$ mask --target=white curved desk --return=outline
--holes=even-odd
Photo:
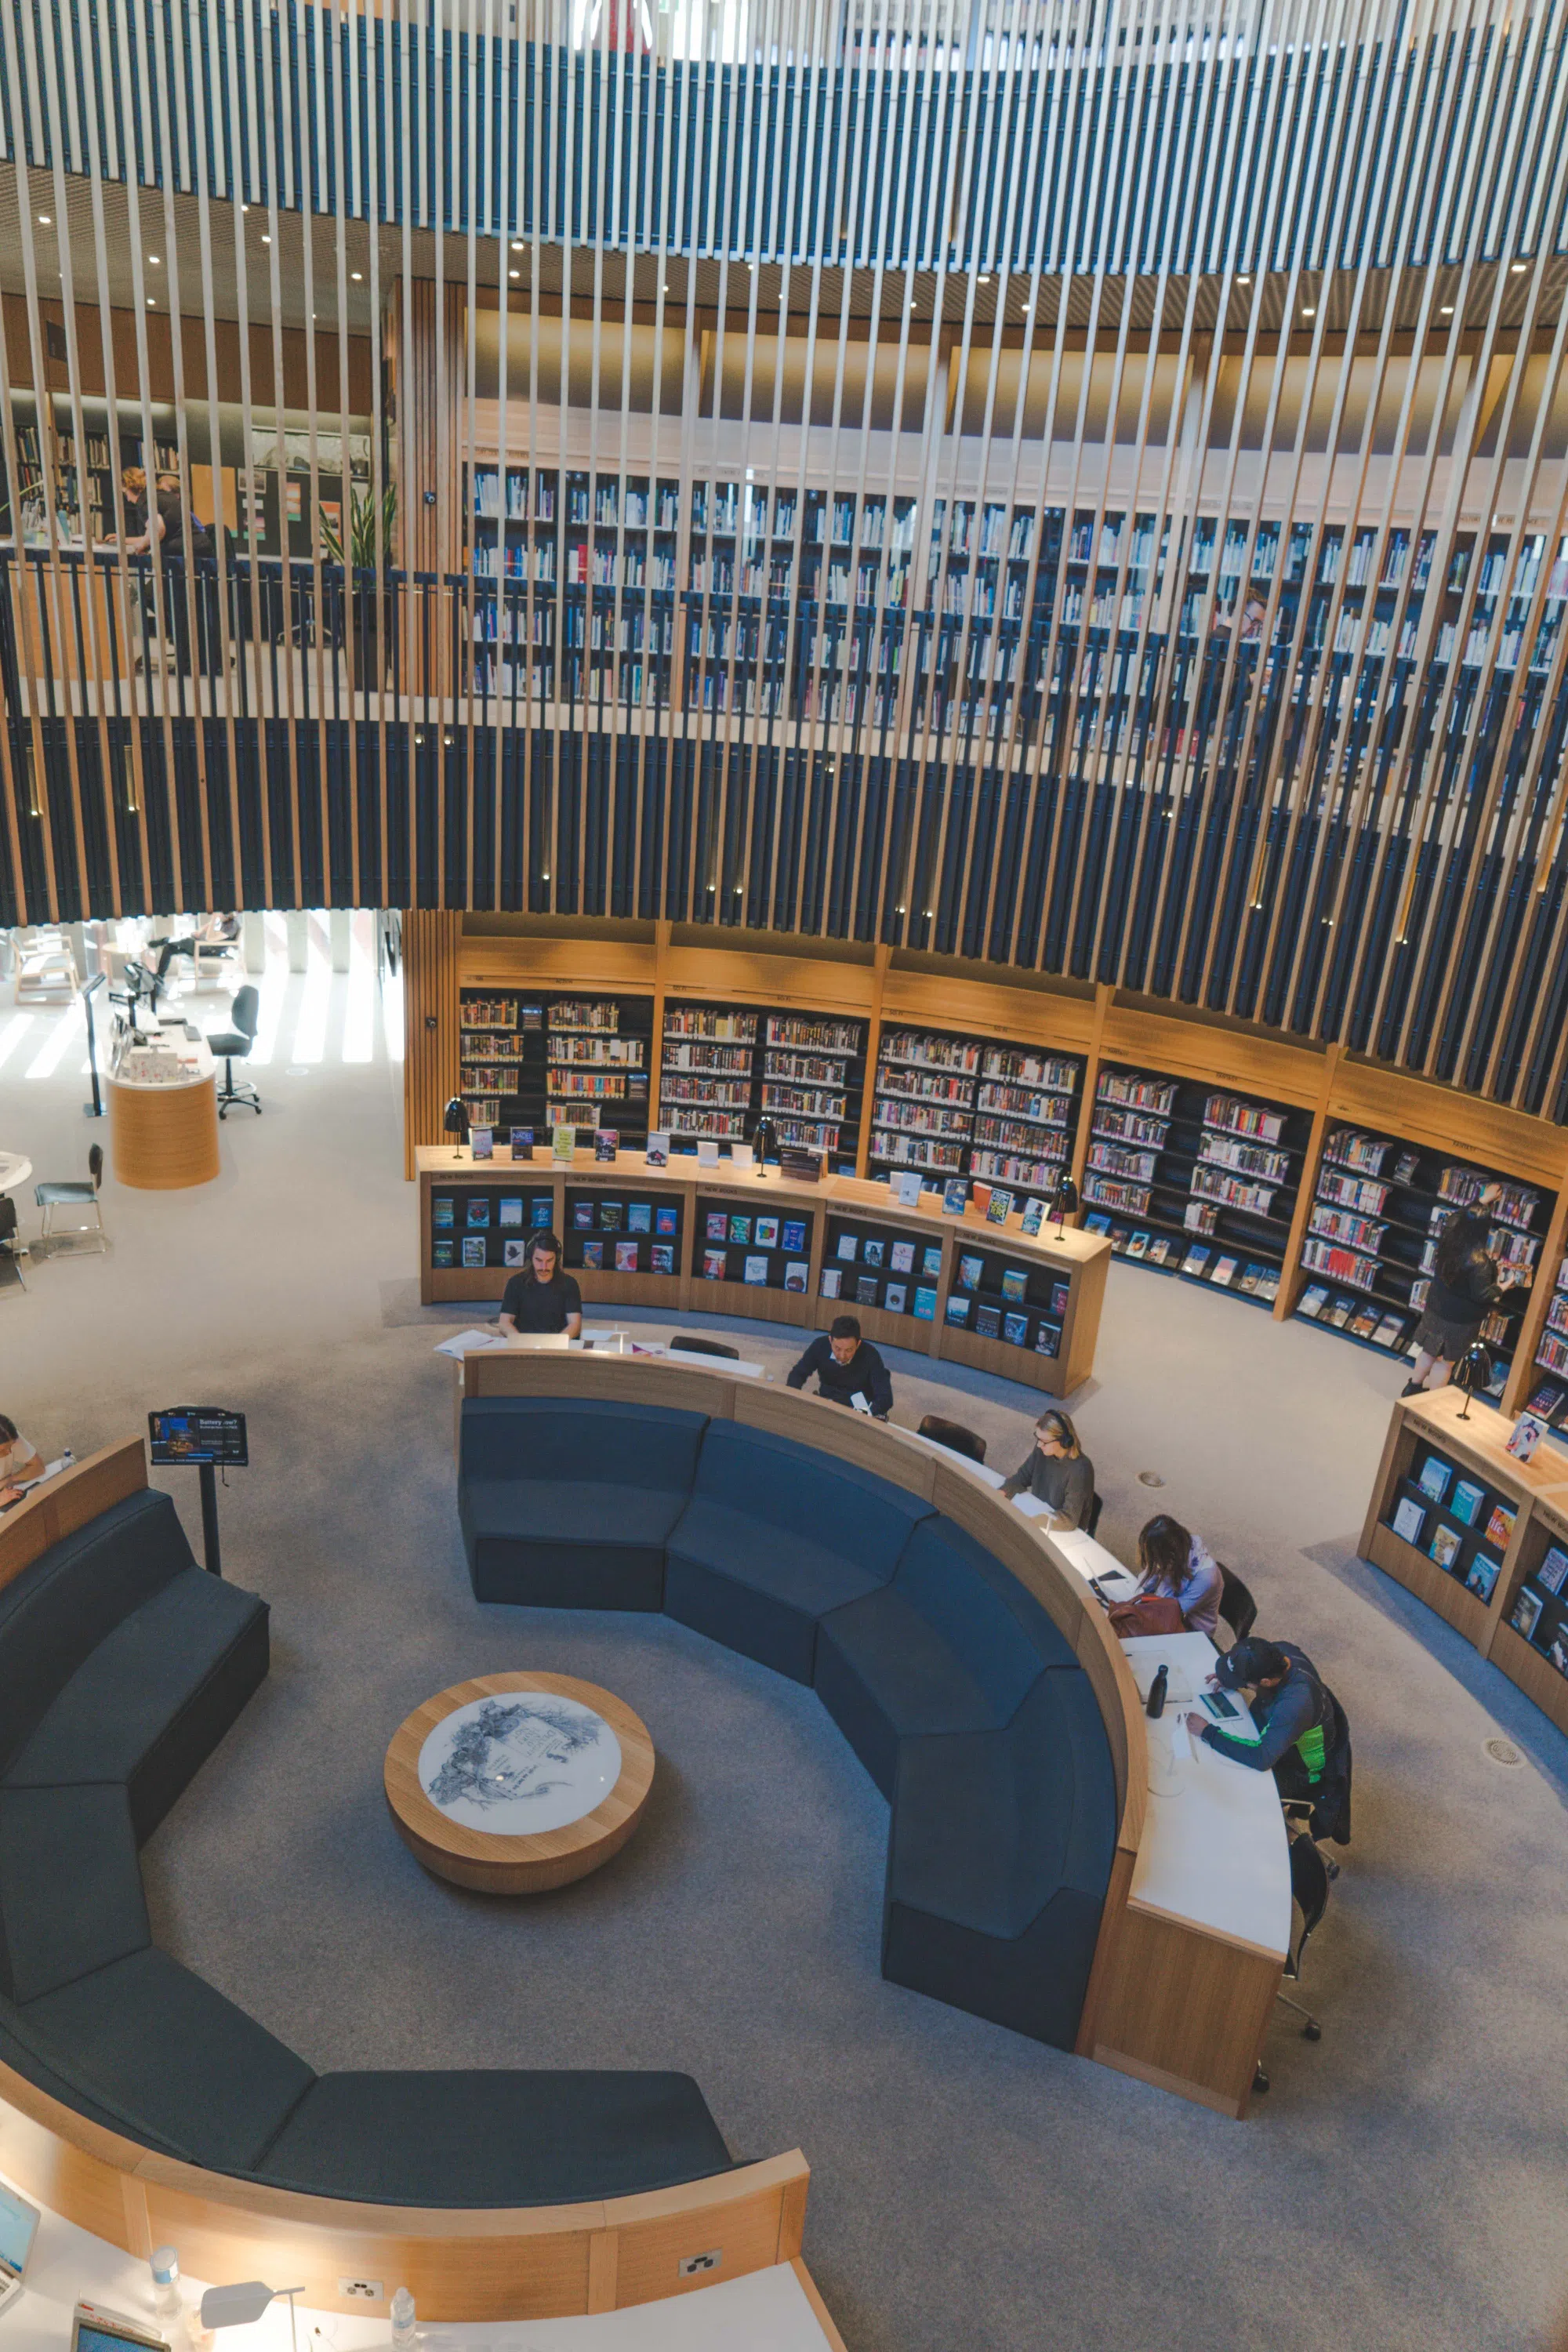
[[[18,1190],[26,1183],[33,1172],[33,1162],[24,1155],[0,1152],[0,1194],[12,1192]]]

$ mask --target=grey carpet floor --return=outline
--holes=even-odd
[[[1102,1535],[1123,1554],[1152,1507],[1186,1516],[1255,1588],[1262,1629],[1302,1640],[1342,1693],[1356,1734],[1356,1837],[1307,1969],[1323,2042],[1277,2023],[1268,2052],[1274,2087],[1242,2126],[882,1983],[876,1969],[887,1812],[812,1696],[657,1618],[512,1612],[472,1601],[454,1516],[448,1366],[430,1352],[439,1322],[412,1306],[413,1200],[398,1181],[389,1072],[268,1079],[269,1118],[226,1139],[226,1186],[197,1197],[109,1195],[113,1255],[45,1267],[0,1326],[0,1402],[46,1444],[89,1445],[139,1423],[149,1403],[217,1397],[250,1413],[254,1464],[223,1496],[226,1568],[273,1605],[273,1675],[146,1853],[157,1936],[318,2065],[675,2064],[694,2073],[737,2155],[802,2147],[813,2166],[806,2252],[853,2352],[1201,2351],[1233,2339],[1426,2352],[1540,2347],[1568,2294],[1562,2217],[1568,2103],[1561,2056],[1568,1990],[1568,1744],[1438,1622],[1354,1557],[1398,1368],[1329,1336],[1131,1266],[1112,1269],[1096,1379],[1076,1404],[1107,1501]],[[497,1906],[427,1880],[395,1836],[380,1790],[385,1742],[414,1704],[464,1674],[517,1663],[558,1668],[620,1690],[653,1729],[659,1775],[638,1837],[597,1877],[535,1906]],[[895,1357],[900,1420],[955,1406],[1005,1463],[1024,1451],[1037,1398],[1005,1383]],[[40,1137],[0,1120],[0,1143],[79,1150],[75,1100],[27,1097]],[[746,1350],[787,1364],[791,1342],[748,1326]],[[1500,1727],[1526,1754],[1510,1771],[1483,1752]],[[177,1489],[195,1533],[195,1482]]]

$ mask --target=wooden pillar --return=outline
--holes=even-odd
[[[1559,1190],[1549,1228],[1542,1247],[1534,1281],[1521,1325],[1517,1346],[1501,1400],[1501,1410],[1513,1415],[1522,1410],[1536,1383],[1535,1354],[1545,1327],[1546,1313],[1552,1299],[1568,1232],[1568,1171],[1559,1179]]]
[[[1110,983],[1096,982],[1094,1016],[1081,1087],[1078,1125],[1069,1165],[1071,1176],[1080,1192],[1089,1148],[1106,1016],[1116,992]],[[1082,1213],[1080,1209],[1074,1222],[1081,1224]]]
[[[885,981],[892,952],[890,943],[879,942],[874,948],[872,992],[868,1015],[861,1117],[855,1175],[863,1181],[868,1176],[871,1127],[875,1098],[876,1072],[880,1042]]]
[[[1323,1070],[1296,1200],[1284,1253],[1280,1282],[1272,1309],[1274,1320],[1289,1318],[1307,1280],[1300,1260],[1326,1137],[1332,1092],[1342,1049],[1337,1042],[1327,1046]]]
[[[416,1146],[438,1142],[443,1136],[442,1117],[446,1103],[458,1088],[459,1065],[458,1011],[458,956],[462,922],[460,911],[412,909],[403,917],[405,1024],[405,1177],[414,1179]]]

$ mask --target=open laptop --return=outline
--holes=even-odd
[[[40,2217],[38,2210],[0,2183],[0,2312],[21,2293]]]

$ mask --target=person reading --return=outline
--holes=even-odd
[[[1083,1453],[1073,1422],[1064,1411],[1049,1408],[1036,1422],[1034,1445],[1023,1463],[1005,1482],[1001,1493],[1009,1499],[1024,1494],[1047,1506],[1057,1523],[1066,1528],[1084,1528],[1091,1511],[1094,1490],[1093,1463]]]
[[[1203,1633],[1213,1638],[1217,1626],[1223,1583],[1219,1566],[1205,1544],[1173,1517],[1160,1513],[1144,1524],[1138,1539],[1140,1596],[1174,1601],[1186,1630]]]
[[[579,1285],[563,1267],[561,1243],[552,1231],[540,1231],[531,1238],[526,1269],[511,1276],[504,1289],[499,1321],[503,1336],[567,1333],[573,1339],[580,1337],[582,1327],[582,1301]]]
[[[22,1486],[43,1477],[46,1468],[44,1460],[30,1442],[21,1435],[15,1423],[0,1413],[0,1507],[5,1507],[20,1499]]]
[[[1341,1844],[1349,1842],[1351,1758],[1348,1728],[1339,1705],[1305,1653],[1294,1644],[1247,1637],[1219,1656],[1209,1684],[1223,1692],[1250,1691],[1250,1710],[1260,1737],[1255,1741],[1233,1738],[1204,1713],[1187,1715],[1188,1731],[1224,1756],[1256,1771],[1272,1770],[1281,1799],[1311,1805],[1313,1837],[1329,1836]]]
[[[858,1396],[874,1417],[888,1419],[893,1401],[890,1375],[877,1349],[862,1339],[859,1321],[847,1314],[834,1318],[829,1334],[815,1339],[787,1375],[787,1385],[801,1390],[814,1372],[818,1378],[818,1393],[837,1403],[853,1407]]]

